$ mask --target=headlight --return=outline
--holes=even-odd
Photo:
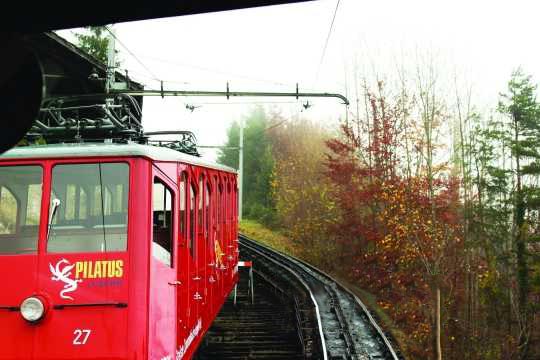
[[[39,298],[33,297],[29,297],[23,301],[20,307],[21,314],[24,319],[30,322],[34,322],[39,320],[43,317],[45,309],[43,302]]]

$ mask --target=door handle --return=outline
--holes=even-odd
[[[182,285],[183,284],[179,281],[169,281],[168,284],[174,286]]]

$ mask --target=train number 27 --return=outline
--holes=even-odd
[[[73,334],[74,334],[73,345],[84,345],[86,344],[91,333],[91,329],[76,329]]]

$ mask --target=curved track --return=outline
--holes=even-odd
[[[306,349],[306,357],[328,359],[389,359],[396,360],[401,358],[394,347],[365,306],[356,296],[328,275],[300,260],[276,251],[240,234],[239,241],[240,249],[243,257],[254,261],[254,268],[257,273],[271,283],[275,283],[271,278],[282,277],[293,278],[297,283],[296,287],[304,287],[312,301],[312,315],[306,315],[304,320],[299,319],[299,323],[305,322],[312,318],[316,325],[299,328],[299,336]],[[301,314],[310,311],[305,309],[309,304],[299,305],[296,310]]]

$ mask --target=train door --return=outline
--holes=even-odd
[[[233,208],[232,210],[233,203],[231,200],[231,184],[230,179],[227,179],[225,192],[226,214],[225,220],[226,224],[225,236],[227,247],[226,254],[228,262],[226,273],[229,282],[233,270],[232,265],[233,256],[232,252],[234,247],[233,246],[233,240],[231,236],[232,228],[233,224],[232,219]]]
[[[204,231],[205,235],[205,243],[207,248],[206,255],[206,280],[205,284],[206,288],[206,305],[208,310],[206,314],[211,322],[215,307],[214,305],[215,297],[214,284],[216,283],[215,268],[215,246],[214,241],[215,237],[213,228],[215,220],[213,216],[213,207],[214,209],[213,200],[213,190],[211,184],[211,176],[209,173],[205,182],[205,227]]]
[[[238,210],[239,203],[238,188],[236,181],[233,181],[233,212],[232,221],[233,225],[232,238],[232,248],[233,264],[237,264],[239,259],[238,236],[239,217]]]
[[[199,195],[197,209],[197,247],[198,251],[196,257],[199,278],[198,280],[200,297],[198,298],[199,304],[199,310],[205,322],[208,312],[208,305],[207,276],[207,230],[206,226],[207,222],[207,218],[205,214],[206,203],[206,198],[205,175],[201,173],[199,177],[198,191]]]
[[[222,223],[221,219],[222,213],[222,188],[220,180],[220,177],[216,176],[214,179],[215,189],[215,196],[214,217],[215,221],[214,230],[215,236],[214,240],[215,244],[215,268],[214,266],[217,281],[216,292],[220,296],[216,296],[216,301],[221,301],[224,292],[222,271],[224,251],[222,250],[224,249],[221,235],[222,233],[221,226],[222,228]]]
[[[222,216],[222,223],[221,227],[222,227],[221,237],[223,245],[223,250],[224,254],[223,259],[224,260],[222,268],[222,274],[224,277],[224,282],[226,285],[227,273],[229,265],[228,256],[229,252],[228,247],[228,240],[227,231],[228,223],[227,218],[228,214],[227,195],[226,197],[227,189],[227,185],[228,183],[225,175],[223,178],[223,187],[221,196],[222,198],[222,207],[223,211]]]
[[[186,287],[187,291],[187,317],[186,336],[179,345],[178,354],[180,358],[186,354],[192,353],[193,349],[191,346],[202,329],[201,280],[202,278],[198,264],[201,250],[197,235],[198,231],[197,227],[199,214],[197,209],[199,202],[200,195],[197,189],[196,175],[192,172],[189,177],[188,182],[188,192],[187,207],[188,217],[187,230],[188,234],[187,241],[189,257],[188,263],[189,267],[188,278],[189,286]]]
[[[218,215],[219,222],[218,231],[218,241],[220,252],[218,258],[218,270],[220,275],[221,293],[222,296],[225,296],[226,288],[226,270],[228,265],[227,254],[227,244],[225,240],[225,222],[226,210],[225,193],[223,181],[223,177],[220,177],[219,180],[218,190],[219,194]]]
[[[158,359],[176,354],[177,331],[177,289],[180,283],[177,277],[178,256],[175,250],[177,242],[177,206],[176,201],[177,197],[175,184],[171,182],[155,168],[154,173],[152,191],[152,216],[153,228],[151,241],[149,303],[149,358]]]
[[[177,289],[177,302],[178,330],[177,334],[178,340],[178,349],[182,346],[184,340],[188,335],[188,329],[190,298],[190,292],[189,288],[190,284],[190,265],[191,260],[188,225],[189,201],[189,178],[185,168],[181,167],[179,175],[179,221],[178,258],[178,271],[177,278],[180,283]]]

